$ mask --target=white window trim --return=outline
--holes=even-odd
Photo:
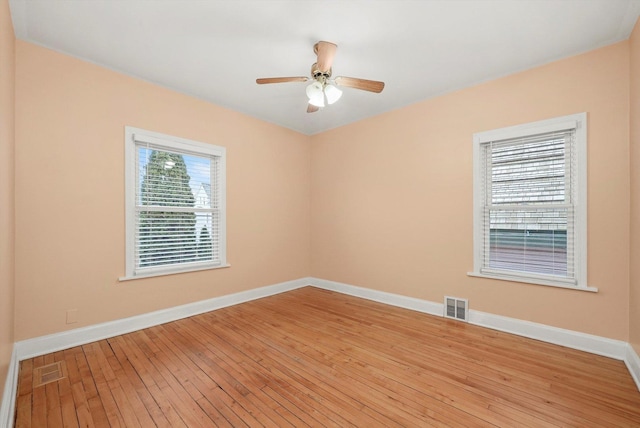
[[[595,292],[597,288],[587,286],[587,113],[579,113],[571,115],[530,123],[477,133],[473,136],[473,158],[474,172],[473,177],[474,241],[474,271],[468,273],[469,276],[504,280]],[[541,278],[534,274],[507,274],[503,272],[489,273],[481,272],[482,264],[483,226],[483,201],[481,187],[482,175],[481,158],[481,145],[487,142],[521,137],[560,130],[575,128],[575,142],[577,167],[576,178],[575,230],[577,241],[574,250],[574,256],[576,284],[561,280],[556,281],[547,277]]]
[[[213,269],[229,267],[226,255],[226,148],[222,147],[132,127],[125,126],[125,201],[126,231],[126,274],[118,279],[121,281]],[[196,154],[219,157],[220,181],[219,185],[220,199],[220,220],[219,243],[220,263],[202,263],[165,266],[147,269],[142,273],[135,273],[134,247],[135,231],[135,203],[137,179],[136,168],[136,142],[148,143],[171,150]]]

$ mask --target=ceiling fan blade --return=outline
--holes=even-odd
[[[305,82],[309,80],[309,78],[307,77],[276,77],[274,78],[260,78],[256,79],[256,83],[259,84],[284,83],[291,82]]]
[[[307,111],[307,113],[311,113],[315,112],[319,110],[319,107],[315,106],[311,104],[308,104]]]
[[[335,77],[335,83],[340,86],[349,87],[353,88],[372,92],[379,93],[383,90],[385,85],[384,82],[379,81],[375,81],[357,78],[345,77]]]
[[[335,56],[337,45],[333,43],[324,41],[320,41],[314,45],[314,51],[317,55],[317,69],[324,73],[328,72],[331,68]]]

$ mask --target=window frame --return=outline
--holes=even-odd
[[[125,240],[126,272],[124,277],[119,278],[120,281],[190,272],[228,267],[226,245],[226,148],[219,146],[155,132],[125,125]],[[173,264],[144,269],[140,272],[135,263],[136,205],[136,188],[138,180],[137,149],[142,144],[149,144],[159,149],[187,155],[192,155],[211,158],[218,157],[219,217],[219,246],[220,262],[204,262]]]
[[[587,286],[587,113],[579,113],[477,133],[473,134],[473,233],[474,271],[467,274],[470,276],[479,277],[550,286],[588,291],[597,291],[597,288]],[[574,220],[575,242],[573,250],[575,273],[575,282],[560,278],[556,280],[549,276],[521,271],[515,271],[483,272],[484,246],[484,202],[482,184],[484,168],[482,161],[482,146],[492,141],[498,141],[525,137],[562,130],[563,129],[575,129],[575,158],[576,162],[575,181],[573,190],[575,198],[574,209],[575,216]]]

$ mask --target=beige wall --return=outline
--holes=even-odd
[[[630,129],[631,151],[631,254],[630,326],[630,341],[640,356],[640,19],[636,24],[630,39],[630,72],[631,80],[630,103]]]
[[[308,276],[310,269],[310,152],[309,137],[28,43],[17,40],[16,47],[16,296],[15,340],[20,340],[102,322]],[[128,125],[227,147],[228,217],[228,268],[124,282],[117,281],[125,272],[124,197],[124,129]],[[79,323],[70,325],[65,324],[66,310],[78,308]]]
[[[0,0],[0,401],[2,396],[14,341],[14,258],[13,254],[14,240],[14,80],[15,58],[14,54],[15,40],[9,9],[8,0]]]
[[[637,28],[632,40],[463,90],[311,137],[269,124],[169,90],[21,41],[16,42],[16,68],[15,245],[15,341],[120,318],[311,275],[322,278],[440,302],[445,294],[468,298],[473,309],[628,341],[630,331],[638,344],[638,287],[629,289],[629,249],[636,241],[630,239],[629,121],[630,45],[637,65]],[[599,294],[467,277],[472,268],[472,133],[584,111],[589,113],[589,285],[600,288]],[[228,254],[232,268],[118,283],[124,272],[123,131],[125,124],[225,146],[228,151]],[[66,325],[65,316],[67,309],[79,309],[79,323]]]
[[[312,137],[312,276],[379,290],[440,302],[445,294],[471,299],[469,308],[622,340],[628,340],[629,322],[629,65],[628,42],[621,43],[426,101]],[[579,112],[588,112],[588,252],[588,283],[601,291],[594,293],[470,277],[466,273],[473,270],[472,225],[472,133]]]

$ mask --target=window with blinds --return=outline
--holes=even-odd
[[[219,147],[135,129],[127,128],[127,149],[130,175],[127,179],[128,200],[127,209],[127,274],[133,277],[225,266],[224,199],[224,149]]]
[[[586,193],[583,189],[587,154],[579,152],[586,147],[586,115],[582,114],[474,135],[475,167],[474,199],[475,203],[475,274],[553,285],[579,286],[584,285],[586,248]]]

